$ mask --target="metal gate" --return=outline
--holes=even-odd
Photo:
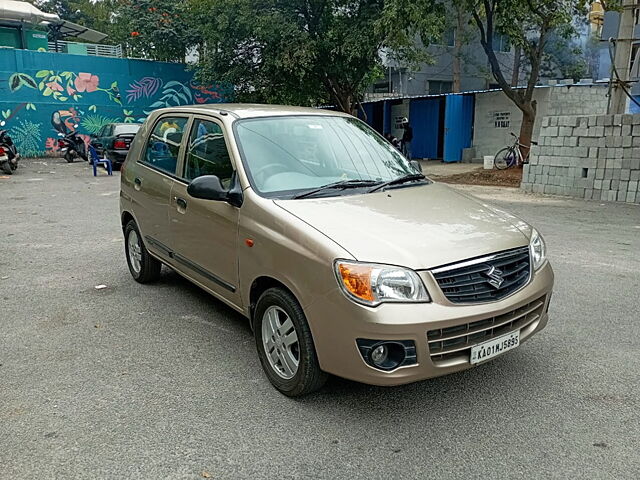
[[[472,142],[473,128],[474,99],[473,95],[455,95],[446,96],[445,114],[444,147],[443,160],[446,162],[459,162],[462,158],[462,149],[471,147]]]

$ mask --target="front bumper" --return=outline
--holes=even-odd
[[[448,328],[467,324],[482,325],[482,321],[495,318],[503,326],[499,334],[520,329],[520,342],[525,341],[546,326],[548,319],[548,310],[554,278],[552,269],[548,262],[536,272],[525,287],[506,298],[490,303],[467,305],[453,304],[445,298],[430,272],[420,272],[433,301],[421,304],[383,304],[375,308],[363,306],[350,301],[336,288],[325,301],[309,304],[305,309],[313,335],[320,366],[324,371],[346,378],[369,384],[391,386],[427,379],[471,368],[468,351],[461,347],[457,351],[443,355],[438,350],[437,331],[444,331]],[[355,343],[358,338],[381,340],[412,340],[416,344],[417,364],[400,367],[390,372],[381,371],[366,364]],[[474,343],[482,343],[489,338],[485,338]],[[433,332],[428,341],[427,332]]]

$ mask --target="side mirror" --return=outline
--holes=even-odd
[[[420,162],[415,160],[411,160],[410,163],[416,172],[421,173],[422,173],[422,166]]]
[[[228,199],[228,192],[223,187],[218,177],[214,175],[205,175],[196,178],[188,185],[187,192],[191,197],[208,200],[225,201]]]
[[[239,208],[243,202],[243,196],[241,186],[236,175],[234,175],[232,188],[228,191],[224,189],[218,177],[214,175],[204,175],[194,179],[187,187],[187,192],[191,197],[201,199],[227,202],[231,205]]]

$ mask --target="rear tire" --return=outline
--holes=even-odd
[[[65,154],[64,156],[65,160],[69,163],[73,163],[75,159],[75,156],[69,149]]]
[[[133,220],[130,220],[125,227],[124,231],[125,243],[125,252],[128,266],[133,279],[140,283],[149,283],[155,281],[160,277],[162,263],[150,255],[145,246],[137,226]]]
[[[499,170],[503,170],[509,168],[514,162],[516,157],[516,153],[512,147],[505,147],[496,154],[494,158],[494,164],[495,168]]]
[[[283,288],[275,287],[267,290],[260,296],[255,309],[253,318],[255,339],[259,357],[263,368],[271,384],[282,393],[290,397],[302,396],[320,389],[329,376],[320,369],[311,332],[302,309],[293,295]],[[270,338],[265,334],[269,331],[273,332]],[[288,342],[295,336],[295,344]],[[287,360],[279,360],[288,354]],[[268,325],[275,325],[275,329]],[[295,364],[295,371],[291,367]]]
[[[13,170],[9,162],[8,161],[2,164],[2,170],[5,174],[10,175],[14,174],[13,173]]]

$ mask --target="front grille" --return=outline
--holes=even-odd
[[[543,312],[545,301],[545,295],[508,313],[465,324],[428,331],[427,338],[431,359],[435,363],[460,357],[465,357],[469,360],[471,347],[512,331],[525,328],[540,318]]]
[[[466,261],[436,269],[432,272],[446,298],[455,303],[475,303],[499,300],[515,292],[528,282],[530,275],[529,247],[522,247],[517,249],[507,251],[473,260]]]

